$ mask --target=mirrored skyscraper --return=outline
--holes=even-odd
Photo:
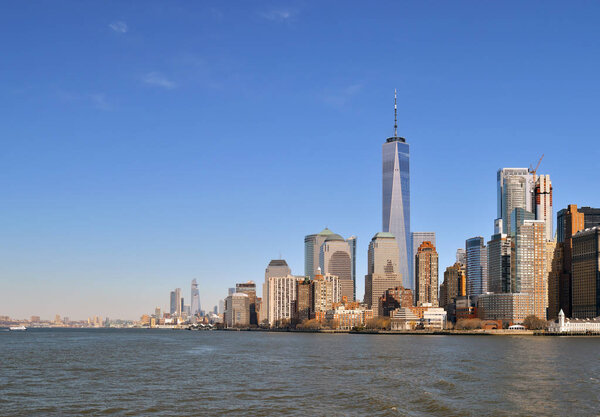
[[[403,286],[407,288],[415,288],[411,273],[412,257],[410,222],[410,185],[409,162],[410,158],[409,145],[404,138],[397,136],[397,119],[395,119],[394,136],[388,138],[383,145],[382,154],[383,158],[382,165],[382,195],[383,199],[382,206],[383,231],[391,233],[396,239],[399,250],[399,272],[402,276]],[[397,112],[395,99],[395,113]]]
[[[197,281],[196,279],[193,279],[191,283],[191,315],[195,315],[200,313],[200,306],[199,293]]]

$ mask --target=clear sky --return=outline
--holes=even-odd
[[[479,235],[490,238],[496,213],[496,170],[501,167],[527,167],[545,154],[539,173],[552,175],[555,211],[569,204],[599,206],[600,2],[394,2],[287,2],[164,2],[14,1],[0,5],[0,145],[0,315],[85,318],[91,315],[132,318],[168,305],[170,289],[181,287],[188,304],[191,279],[198,278],[202,307],[211,309],[235,282],[253,280],[262,285],[268,260],[283,255],[295,274],[303,274],[303,237],[327,227],[344,236],[358,235],[357,296],[363,297],[368,242],[381,228],[381,145],[393,132],[393,89],[399,90],[399,132],[411,145],[412,230],[437,232],[441,276],[467,238]]]

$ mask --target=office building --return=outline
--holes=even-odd
[[[263,293],[262,291],[263,304],[261,308],[263,312],[261,315],[260,321],[261,323],[266,320],[268,320],[269,302],[269,296],[268,298],[269,290],[268,286],[269,284],[269,278],[274,277],[285,277],[291,275],[291,270],[288,265],[286,261],[282,259],[278,259],[274,260],[271,260],[267,267],[265,271],[265,281],[263,285]]]
[[[327,237],[334,234],[330,229],[326,228],[319,233],[305,236],[304,254],[305,267],[304,272],[305,276],[309,276],[312,280],[317,273],[317,271],[320,266],[320,250],[322,245]]]
[[[436,246],[436,236],[435,232],[411,232],[411,257],[410,261],[411,263],[410,268],[411,278],[411,282],[415,284],[415,286],[410,288],[416,289],[416,285],[415,280],[416,280],[415,271],[415,257],[417,253],[419,247],[422,243],[426,241],[431,242],[434,247]]]
[[[256,325],[258,324],[256,308],[256,284],[252,281],[248,281],[244,283],[236,283],[236,293],[244,293],[248,295],[249,305],[249,325]]]
[[[409,145],[404,138],[397,136],[397,122],[395,117],[394,135],[388,138],[382,147],[382,230],[392,234],[397,240],[399,258],[398,271],[403,280],[403,287],[408,288],[415,288],[411,279],[412,250],[410,244],[411,231],[410,226],[410,156]],[[397,110],[395,98],[395,115]]]
[[[399,255],[397,241],[395,237],[390,233],[386,232],[380,232],[373,237],[369,245],[368,254],[368,273],[365,277],[365,291],[364,302],[373,310],[374,314],[378,314],[379,309],[377,304],[379,299],[388,289],[402,286],[402,277],[399,271]]]
[[[565,209],[560,210],[557,214],[557,241],[562,244],[563,256],[562,269],[559,281],[559,309],[562,309],[567,317],[571,317],[572,313],[571,304],[572,272],[572,236],[584,229],[584,213],[577,211],[577,205],[572,204]]]
[[[487,245],[488,255],[488,291],[496,293],[507,292],[511,292],[511,263],[510,259],[511,253],[511,240],[509,236],[505,234],[498,233],[493,235]]]
[[[478,315],[481,320],[501,320],[510,323],[521,323],[528,316],[533,314],[532,307],[532,295],[528,293],[487,293],[479,296],[477,300]]]
[[[352,262],[352,273],[353,289],[353,293],[352,300],[356,300],[356,261],[357,241],[357,237],[353,235],[350,238],[346,239],[350,250]]]
[[[576,233],[572,238],[572,318],[589,319],[600,316],[600,225],[596,227],[585,229]]]
[[[544,221],[546,226],[546,240],[549,241],[553,240],[553,213],[552,190],[552,185],[549,175],[541,175],[536,179],[535,188],[535,219]]]
[[[227,328],[236,327],[245,327],[250,324],[249,303],[249,298],[247,294],[234,292],[225,299],[225,311],[224,322]]]
[[[502,219],[502,233],[510,235],[510,215],[514,208],[522,208],[532,213],[536,210],[533,205],[532,198],[534,184],[532,175],[527,168],[504,168],[497,171],[497,219]]]
[[[459,262],[457,262],[452,266],[447,267],[444,273],[444,281],[440,289],[440,299],[439,301],[440,307],[445,307],[452,303],[458,297],[466,297],[467,290],[466,289],[466,270],[465,265]]]
[[[298,280],[296,283],[296,298],[293,302],[294,306],[294,319],[299,323],[305,320],[309,320],[311,317],[314,304],[313,300],[312,281],[307,277],[303,280]]]
[[[184,304],[183,298],[181,295],[181,288],[176,288],[174,292],[175,292],[175,310],[174,314],[178,317],[182,317],[183,307],[183,302]]]
[[[426,303],[438,308],[438,254],[434,245],[430,241],[425,241],[418,247],[415,259],[415,305],[421,305]]]
[[[323,274],[325,275],[329,274],[338,276],[342,291],[342,296],[346,296],[348,300],[353,301],[355,292],[352,274],[353,266],[352,250],[350,244],[337,234],[331,234],[326,237],[320,249],[320,267]]]
[[[546,253],[547,257],[548,287],[548,319],[554,320],[557,317],[560,310],[560,277],[562,269],[563,257],[563,244],[557,242],[555,240],[546,242],[547,249]]]
[[[467,296],[474,297],[479,295],[488,291],[488,277],[487,250],[482,236],[478,236],[466,240],[466,246],[465,250],[466,254],[467,293]]]
[[[177,300],[175,291],[171,291],[170,294],[170,307],[169,311],[171,315],[174,315],[177,310]]]
[[[195,315],[200,314],[201,310],[199,295],[198,285],[196,279],[193,279],[191,283],[191,306],[190,304],[191,310],[191,315]]]

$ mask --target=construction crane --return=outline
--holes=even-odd
[[[536,178],[536,173],[541,163],[544,156],[544,154],[542,154],[534,170],[531,164],[528,170],[529,173],[533,174],[533,178],[535,182]]]

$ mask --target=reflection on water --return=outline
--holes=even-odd
[[[0,415],[29,416],[97,414],[108,415],[161,415],[165,416],[238,414],[262,416],[279,415],[474,415],[506,416],[519,415],[597,415],[600,402],[600,365],[598,361],[599,338],[424,336],[169,331],[131,330],[33,330],[26,332],[9,332],[0,334]]]

